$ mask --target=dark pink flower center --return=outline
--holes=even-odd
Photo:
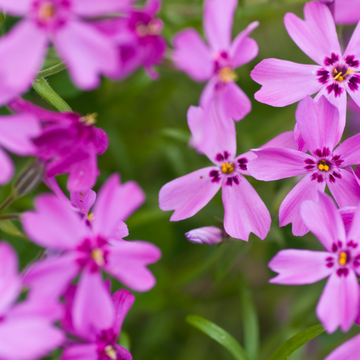
[[[33,3],[33,9],[32,14],[35,19],[40,27],[45,27],[48,29],[54,30],[59,27],[60,27],[65,23],[69,16],[70,4],[69,0],[35,0]]]
[[[115,344],[116,344],[116,335],[112,329],[108,329],[110,330],[105,330],[100,333],[97,337],[96,341],[98,348],[98,359],[101,360],[110,360],[108,359],[116,360],[117,358],[117,352]]]
[[[104,267],[107,263],[108,251],[106,247],[107,242],[103,239],[100,236],[95,239],[91,239],[87,238],[77,249],[79,253],[78,263],[79,263],[81,267],[90,266],[90,271],[98,271],[98,269]]]

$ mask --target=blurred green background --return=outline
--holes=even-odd
[[[223,211],[220,193],[202,210],[192,218],[179,222],[169,222],[171,212],[162,212],[158,207],[158,192],[166,182],[208,165],[210,161],[187,146],[190,134],[187,125],[186,114],[190,105],[197,105],[204,84],[196,83],[182,73],[174,69],[170,61],[166,60],[158,69],[160,76],[159,81],[151,81],[142,69],[123,82],[114,83],[105,79],[97,90],[85,93],[75,88],[64,71],[48,79],[52,87],[79,113],[98,113],[97,125],[107,132],[110,142],[107,152],[98,158],[100,173],[95,190],[99,188],[111,173],[120,172],[123,181],[136,180],[147,194],[146,203],[126,221],[130,231],[129,239],[139,239],[152,242],[162,250],[162,260],[150,267],[157,279],[157,285],[148,293],[135,293],[136,300],[125,321],[123,328],[131,339],[131,351],[135,360],[204,360],[233,359],[227,351],[208,337],[185,322],[185,317],[190,314],[200,315],[222,327],[240,342],[249,341],[256,345],[253,331],[245,336],[244,329],[250,301],[258,316],[261,346],[257,347],[259,360],[267,359],[280,344],[296,333],[319,322],[315,314],[315,308],[325,282],[304,286],[282,286],[269,284],[268,280],[275,275],[267,268],[268,261],[282,248],[291,248],[321,250],[320,244],[311,233],[302,238],[293,237],[290,226],[278,228],[278,209],[282,200],[295,183],[295,178],[266,183],[249,179],[272,213],[272,226],[268,236],[263,242],[252,234],[248,243],[240,240],[231,240],[218,246],[194,245],[186,240],[184,233],[195,228],[219,224]],[[251,36],[258,42],[260,50],[256,59],[237,70],[239,86],[247,93],[253,104],[253,111],[237,125],[238,154],[259,146],[282,132],[294,129],[296,104],[283,108],[273,108],[255,101],[253,95],[260,88],[249,76],[254,66],[263,59],[271,57],[305,63],[312,63],[297,47],[289,37],[283,24],[284,13],[291,11],[302,17],[303,1],[240,0],[234,22],[233,37],[253,21],[260,20],[260,25]],[[202,0],[164,0],[160,16],[165,25],[164,32],[171,53],[171,39],[176,32],[190,26],[202,33]],[[291,355],[290,360],[321,360],[333,349],[358,332],[355,327],[346,335],[339,331],[332,335],[322,334]],[[12,236],[2,231],[1,236],[12,243],[19,253],[22,268],[36,257],[40,249],[17,236]],[[49,190],[41,184],[35,191],[13,203],[7,212],[21,212],[33,207],[33,199],[37,194]],[[31,90],[25,97],[42,106],[51,108]],[[28,160],[14,157],[18,173]],[[11,189],[9,185],[0,189],[0,198],[5,199]],[[66,178],[62,176],[58,179],[65,190]],[[113,290],[121,288],[121,284],[113,280]]]

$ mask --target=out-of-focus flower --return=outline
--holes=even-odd
[[[356,275],[360,275],[360,207],[358,205],[349,233],[346,234],[342,219],[332,199],[327,195],[319,192],[318,197],[320,201],[316,202],[310,200],[304,201],[301,206],[301,217],[310,231],[314,233],[323,245],[326,251],[293,250],[293,249],[282,250],[273,258],[269,264],[270,269],[279,274],[269,282],[280,284],[295,285],[313,283],[329,276],[329,278],[316,309],[317,315],[323,324],[328,333],[332,333],[340,326],[343,332],[348,331],[359,314],[359,286]]]
[[[347,139],[334,150],[337,143],[339,115],[338,110],[324,96],[317,101],[308,96],[299,103],[296,113],[296,118],[298,129],[311,155],[304,152],[290,149],[277,148],[253,150],[258,157],[247,166],[250,174],[258,180],[271,181],[301,175],[306,175],[289,193],[281,204],[279,212],[280,227],[292,223],[292,230],[294,235],[301,236],[309,231],[299,215],[301,203],[305,200],[316,200],[318,195],[318,189],[323,193],[327,184],[339,207],[356,206],[360,200],[360,187],[351,168],[343,169],[360,163],[360,134]]]
[[[97,167],[97,155],[104,153],[108,145],[108,138],[104,130],[98,128],[93,125],[96,119],[94,114],[83,116],[79,114],[71,112],[65,113],[52,112],[38,107],[21,99],[17,99],[9,102],[9,107],[17,113],[35,117],[42,123],[43,127],[41,134],[32,141],[36,147],[34,154],[46,163],[46,174],[50,177],[65,173],[69,173],[68,184],[68,189],[74,191],[88,189],[94,186],[99,171]]]
[[[4,242],[0,242],[0,358],[6,360],[35,360],[43,357],[62,344],[65,338],[61,331],[51,324],[54,320],[58,320],[61,315],[59,306],[50,300],[41,302],[32,300],[28,300],[15,304],[21,292],[22,284],[21,276],[17,273],[18,263],[16,254],[8,244]]]
[[[315,98],[317,102],[321,96],[326,96],[329,101],[339,109],[340,117],[337,140],[340,140],[345,126],[346,116],[347,92],[356,103],[360,106],[360,25],[356,27],[351,39],[344,53],[342,54],[336,31],[334,20],[330,11],[326,5],[315,1],[305,4],[304,8],[305,20],[300,19],[295,15],[291,13],[286,14],[284,20],[286,28],[293,41],[312,59],[319,65],[305,65],[277,59],[265,59],[256,66],[251,74],[252,79],[263,86],[255,95],[256,100],[272,106],[281,107],[297,102],[307,96],[318,92]]]
[[[110,326],[105,328],[92,328],[85,332],[79,333],[73,326],[73,302],[76,295],[77,287],[72,285],[64,295],[66,303],[66,313],[62,325],[66,331],[82,340],[72,342],[71,345],[65,347],[60,360],[87,359],[93,359],[106,360],[110,359],[117,360],[132,360],[131,353],[117,343],[124,318],[134,302],[135,298],[130,292],[124,289],[115,292],[111,297],[112,302],[115,310],[114,317]]]
[[[96,23],[97,28],[114,41],[117,47],[119,67],[118,71],[111,76],[116,79],[120,79],[128,76],[138,68],[143,66],[151,78],[157,78],[158,74],[153,70],[153,66],[158,64],[163,60],[167,46],[164,38],[161,34],[163,28],[163,24],[161,20],[155,17],[161,6],[161,1],[157,0],[148,0],[143,9],[134,6],[127,11],[124,17],[100,21]]]
[[[223,238],[223,231],[219,228],[212,226],[208,226],[210,227],[204,227],[196,229],[190,231],[185,234],[186,238],[191,242],[197,244],[201,244],[214,245],[219,243],[222,242]]]
[[[113,234],[117,231],[120,222],[124,221],[144,200],[144,194],[136,183],[130,182],[120,185],[119,176],[115,174],[108,179],[100,190],[94,209],[90,224],[85,223],[79,213],[74,211],[63,201],[52,194],[41,195],[35,199],[35,211],[25,212],[22,217],[23,229],[32,241],[47,248],[63,252],[62,256],[46,259],[31,266],[23,281],[34,288],[33,292],[39,298],[59,296],[72,279],[81,271],[73,310],[75,327],[80,331],[86,331],[93,326],[105,328],[110,327],[114,314],[114,309],[109,296],[103,283],[101,272],[105,271],[121,281],[127,286],[137,291],[147,291],[155,285],[155,279],[146,266],[157,261],[161,255],[160,250],[152,244],[139,241],[127,241],[113,238]]]
[[[205,44],[200,35],[193,29],[186,29],[175,36],[173,40],[174,48],[173,59],[177,67],[186,73],[196,81],[209,81],[200,97],[200,106],[206,108],[210,106],[211,102],[215,99],[220,110],[225,118],[231,118],[235,120],[242,120],[251,110],[251,102],[246,95],[235,83],[237,76],[234,69],[252,60],[258,53],[258,47],[256,42],[247,36],[258,26],[258,22],[253,22],[231,42],[231,35],[233,19],[238,0],[206,0],[204,11],[204,29],[209,46]]]
[[[360,335],[357,335],[340,346],[324,359],[325,360],[358,360],[359,356],[360,339]]]

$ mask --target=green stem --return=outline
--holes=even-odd
[[[12,194],[10,194],[7,198],[0,206],[0,212],[2,211],[15,200],[14,195]]]
[[[0,221],[3,220],[20,220],[20,214],[10,214],[6,215],[0,215]]]
[[[72,111],[72,110],[68,104],[53,90],[46,80],[42,77],[40,77],[35,80],[32,85],[35,91],[50,104],[55,107],[58,111],[63,112],[68,112]]]
[[[40,78],[42,77],[43,78],[53,75],[60,72],[65,69],[66,69],[66,65],[62,62],[53,66],[43,70],[39,72],[37,77]]]

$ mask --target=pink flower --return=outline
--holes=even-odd
[[[28,300],[15,304],[15,302],[20,295],[22,287],[22,280],[17,271],[18,265],[16,254],[10,246],[4,242],[0,242],[0,358],[4,360],[34,360],[43,357],[63,343],[64,339],[62,332],[51,324],[54,320],[58,320],[59,316],[59,307],[51,301],[39,301]]]
[[[256,42],[247,36],[258,26],[258,22],[253,22],[231,42],[231,33],[234,13],[237,6],[237,0],[206,0],[204,11],[204,29],[209,46],[205,44],[200,35],[193,29],[186,29],[175,36],[173,40],[174,48],[173,59],[177,67],[186,73],[196,81],[209,81],[201,95],[200,106],[207,109],[211,103],[215,98],[224,118],[231,118],[235,120],[242,120],[251,110],[251,103],[247,96],[235,83],[237,77],[234,69],[252,60],[258,54],[258,47]]]
[[[0,8],[9,15],[25,17],[11,31],[0,40],[1,70],[0,104],[4,104],[16,96],[27,90],[40,68],[46,54],[49,43],[53,43],[56,50],[67,66],[71,77],[76,85],[83,89],[93,89],[99,84],[99,74],[110,75],[117,70],[116,50],[111,40],[99,31],[89,22],[84,19],[105,15],[123,9],[122,1],[116,0],[89,0],[85,2],[81,0],[0,0]]]
[[[96,23],[97,28],[107,36],[111,37],[117,46],[118,55],[119,69],[112,77],[116,79],[120,79],[128,76],[138,68],[143,66],[151,78],[157,78],[158,74],[153,70],[153,66],[158,64],[163,60],[167,46],[164,38],[161,34],[163,28],[163,24],[161,20],[155,17],[156,13],[160,10],[161,4],[160,0],[148,0],[143,9],[136,7],[129,8],[124,17],[101,21]]]
[[[359,356],[360,339],[360,335],[357,335],[340,346],[324,359],[325,360],[358,360]]]
[[[337,143],[339,116],[337,108],[331,105],[324,96],[317,101],[308,96],[299,103],[296,113],[297,127],[305,143],[305,148],[310,150],[310,155],[302,151],[280,148],[253,150],[258,157],[248,165],[249,173],[258,180],[271,181],[301,175],[305,175],[285,198],[280,207],[279,211],[280,227],[292,223],[294,235],[301,236],[309,231],[299,215],[301,203],[305,200],[316,200],[318,195],[318,189],[323,193],[327,184],[339,207],[352,206],[357,206],[360,200],[360,187],[351,168],[346,168],[352,165],[360,163],[360,134],[347,139],[334,150]]]
[[[21,114],[35,117],[42,122],[43,126],[42,132],[33,142],[37,148],[34,154],[46,163],[46,170],[47,176],[52,177],[60,174],[69,173],[68,190],[79,191],[93,187],[96,181],[99,171],[97,167],[97,155],[103,154],[107,148],[108,144],[108,137],[104,131],[94,126],[95,119],[94,115],[81,116],[81,115],[73,112],[65,113],[52,112],[38,107],[21,99],[17,99],[9,103],[9,106],[12,110]]]
[[[277,59],[265,59],[256,66],[251,74],[252,79],[263,86],[255,95],[256,100],[272,106],[281,107],[294,103],[317,92],[316,101],[322,96],[326,96],[329,101],[339,109],[340,117],[337,140],[340,140],[346,121],[347,92],[356,103],[360,106],[360,46],[360,25],[356,28],[344,53],[341,51],[332,14],[326,5],[315,1],[305,4],[304,8],[305,20],[301,20],[295,15],[291,13],[286,14],[284,20],[286,28],[293,41],[312,59],[319,65],[305,65]]]
[[[117,230],[120,222],[125,220],[144,200],[144,194],[137,184],[133,182],[128,182],[121,186],[119,182],[119,176],[115,174],[109,178],[100,190],[94,209],[92,222],[84,222],[79,213],[71,209],[69,205],[52,194],[44,194],[36,198],[35,203],[36,210],[25,212],[22,218],[23,227],[30,239],[41,246],[63,252],[62,256],[48,258],[30,267],[24,279],[25,283],[33,287],[37,298],[53,298],[59,296],[72,279],[81,271],[77,294],[74,300],[73,314],[75,327],[80,331],[86,331],[93,326],[100,327],[110,327],[114,313],[114,309],[102,280],[102,270],[110,274],[132,289],[139,291],[147,291],[155,285],[155,279],[146,266],[157,261],[161,255],[159,249],[152,244],[139,241],[129,241],[114,239],[113,235]]]
[[[327,331],[332,334],[340,325],[343,332],[348,331],[356,319],[359,312],[359,286],[357,277],[360,273],[360,205],[357,209],[349,233],[346,234],[342,219],[332,199],[328,195],[318,192],[319,203],[308,200],[303,202],[301,206],[301,217],[306,225],[317,237],[324,246],[326,251],[293,250],[289,249],[280,251],[269,263],[269,268],[279,274],[269,282],[280,284],[295,285],[313,283],[329,276],[329,278],[316,309],[317,315]]]
[[[210,227],[204,227],[196,229],[190,231],[185,234],[186,238],[191,242],[197,244],[201,244],[214,245],[219,243],[222,242],[223,238],[223,231],[219,228],[212,226],[208,226]]]

